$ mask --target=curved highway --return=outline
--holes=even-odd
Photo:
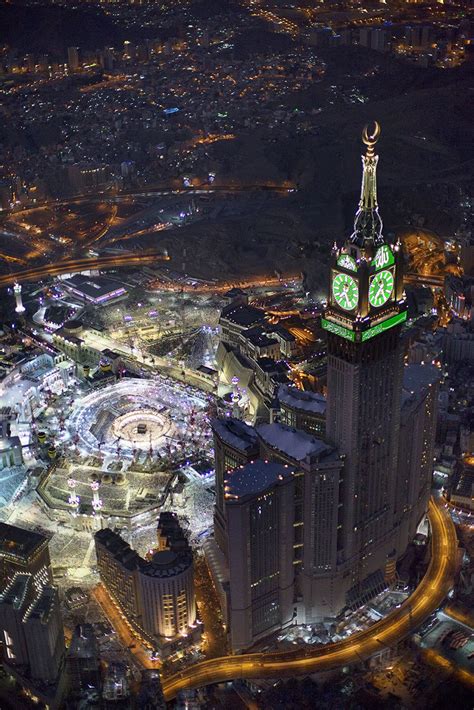
[[[453,586],[457,544],[456,532],[449,514],[440,503],[432,499],[429,508],[429,516],[432,533],[431,543],[432,549],[431,561],[425,575],[416,589],[401,607],[366,630],[357,633],[343,641],[316,648],[279,653],[258,653],[218,658],[196,664],[163,680],[163,688],[166,700],[171,700],[181,690],[203,686],[208,684],[242,678],[266,678],[292,676],[336,668],[370,658],[384,648],[392,647],[422,624],[440,605]]]
[[[16,282],[20,283],[28,281],[34,281],[69,273],[84,271],[91,269],[109,269],[118,267],[142,265],[153,263],[157,261],[168,261],[169,257],[158,250],[100,256],[99,257],[61,260],[51,264],[47,264],[6,274],[0,275],[0,287],[12,285]]]

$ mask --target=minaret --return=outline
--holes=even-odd
[[[20,283],[15,282],[13,289],[15,297],[16,303],[15,313],[19,314],[23,314],[25,312],[25,308],[22,302],[22,294],[21,296],[22,287]]]

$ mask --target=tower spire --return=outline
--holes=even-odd
[[[375,153],[374,148],[379,138],[381,130],[379,123],[375,121],[372,131],[367,124],[362,132],[362,140],[366,147],[366,154],[362,156],[363,172],[360,199],[354,222],[354,230],[350,240],[361,247],[371,244],[378,245],[384,243],[382,232],[382,221],[378,211],[376,173],[378,157]]]

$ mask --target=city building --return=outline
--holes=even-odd
[[[227,541],[225,511],[224,481],[229,471],[250,462],[258,456],[259,449],[257,435],[253,428],[236,418],[231,417],[223,419],[215,419],[211,422],[214,438],[215,466],[216,498],[214,516],[214,537],[221,551],[227,551]]]
[[[301,390],[293,386],[287,385],[281,385],[278,390],[278,397],[279,409],[278,418],[280,422],[288,426],[296,428],[317,436],[324,436],[325,432],[325,422],[326,400],[321,394],[314,392]]]
[[[230,575],[230,594],[229,615],[232,652],[238,652],[249,647],[261,638],[291,622],[294,614],[294,581],[293,558],[294,530],[294,470],[288,465],[258,460],[229,472],[225,486],[227,532],[229,541],[228,560]]]
[[[381,129],[376,123],[372,132],[365,128],[362,136],[367,149],[362,159],[363,171],[361,194],[352,234],[342,248],[334,246],[331,264],[329,301],[322,324],[328,333],[326,436],[345,458],[343,486],[341,492],[342,518],[338,544],[338,563],[333,569],[334,592],[331,607],[339,613],[345,606],[359,603],[375,591],[384,578],[385,567],[395,554],[401,554],[404,550],[397,550],[397,528],[394,517],[396,495],[402,377],[402,352],[400,344],[400,329],[407,316],[403,282],[401,245],[390,246],[383,236],[377,198],[376,173],[378,158],[374,149]]]
[[[438,368],[432,365],[409,365],[404,368],[398,458],[398,472],[396,490],[395,525],[398,529],[399,540],[396,548],[402,552],[413,539],[419,525],[427,511],[431,488],[436,428],[440,372]]]
[[[35,531],[31,531],[4,523],[0,521],[0,589],[5,589],[7,585],[13,578],[15,573],[19,572],[31,574],[37,589],[47,584],[52,584],[52,572],[48,544],[50,539],[42,534]]]
[[[85,276],[81,274],[76,274],[62,281],[61,285],[68,291],[79,298],[84,302],[90,303],[96,306],[116,300],[126,296],[127,292],[124,286],[118,282],[103,276]]]
[[[455,505],[467,511],[474,512],[474,456],[468,456],[459,461],[456,467],[452,483],[449,494],[450,501]]]
[[[295,468],[295,476],[293,505],[294,533],[293,561],[295,577],[295,605],[298,623],[311,623],[322,618],[336,616],[336,611],[332,604],[333,572],[338,563],[342,514],[341,500],[343,479],[343,462],[335,448],[320,438],[281,423],[259,425],[257,429],[260,445],[260,455],[263,459],[282,462]]]
[[[43,701],[52,707],[57,707],[58,697],[62,692],[63,685],[60,681],[65,653],[65,646],[62,620],[57,589],[48,585],[38,588],[34,576],[26,572],[17,572],[8,583],[0,596],[0,625],[4,650],[4,662],[16,678]]]
[[[21,442],[18,436],[12,436],[8,437],[0,437],[0,471],[6,468],[10,468],[14,466],[19,466],[23,463],[22,448]]]
[[[435,366],[411,365],[404,367],[400,332],[407,315],[400,245],[390,246],[383,237],[376,192],[377,157],[374,150],[380,130],[377,123],[372,133],[366,127],[363,138],[368,150],[363,157],[362,191],[352,234],[343,246],[333,248],[330,278],[330,293],[322,324],[328,336],[327,400],[319,393],[301,391],[286,383],[280,385],[270,421],[254,428],[231,418],[213,421],[216,463],[215,539],[206,545],[206,555],[230,630],[232,649],[241,650],[292,619],[297,623],[312,624],[338,617],[346,608],[357,608],[394,581],[397,560],[401,558],[427,513],[434,451],[439,375]],[[275,479],[264,474],[269,465],[286,465],[291,472],[291,485],[281,473]],[[291,573],[277,562],[282,551],[291,557]],[[258,526],[260,518],[251,518],[255,509],[265,522],[267,535]],[[261,558],[269,561],[265,574],[259,566]],[[256,585],[265,578],[261,600]]]
[[[221,341],[232,346],[238,346],[240,342],[240,335],[249,329],[262,325],[265,320],[265,313],[260,309],[241,302],[239,297],[236,302],[233,301],[222,310],[219,322],[221,330]]]
[[[202,627],[197,619],[194,586],[193,561],[192,551],[179,526],[173,523],[168,514],[164,514],[158,525],[158,548],[149,559],[142,558],[116,533],[109,529],[100,530],[95,535],[97,559],[101,580],[110,595],[144,644],[158,652],[164,657],[174,654],[178,650],[199,640]]]

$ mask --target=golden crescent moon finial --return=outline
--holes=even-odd
[[[380,124],[376,121],[374,121],[374,127],[372,132],[369,132],[369,123],[365,126],[363,131],[362,136],[363,143],[369,147],[373,147],[377,142],[379,138],[381,131]]]

